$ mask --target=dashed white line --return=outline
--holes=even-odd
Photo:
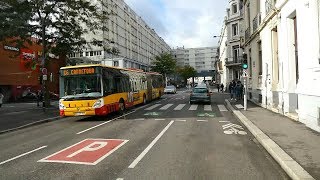
[[[179,104],[178,106],[173,109],[175,110],[180,110],[187,104]]]
[[[155,119],[155,121],[164,121],[166,119]]]
[[[11,112],[3,114],[4,115],[12,115],[21,114],[26,112],[28,111],[18,111],[14,112]]]
[[[217,105],[219,110],[219,111],[223,112],[224,111],[228,111],[224,105]]]
[[[153,105],[145,109],[146,110],[151,110],[161,105],[162,104],[156,104],[154,105]]]
[[[115,180],[125,180],[122,178],[118,178]]]
[[[134,168],[141,160],[148,152],[161,137],[169,128],[174,122],[175,121],[171,121],[160,133],[147,147],[134,161],[130,164],[128,168]]]
[[[103,125],[116,120],[127,115],[131,114],[135,112],[135,110],[133,111],[128,113],[121,116],[117,117],[113,119],[97,125],[93,127],[87,129],[77,133],[77,135],[81,134],[88,131]]]
[[[136,121],[144,121],[146,119],[142,118],[137,118],[139,119],[133,119]]]
[[[174,104],[168,104],[160,108],[160,110],[166,110]]]
[[[221,123],[229,123],[231,121],[218,121]]]
[[[182,122],[186,122],[186,120],[176,120],[174,121]]]
[[[191,105],[189,109],[189,110],[193,110],[191,111],[196,110],[197,110],[198,105]]]
[[[199,122],[208,122],[208,120],[196,120]]]
[[[0,165],[4,164],[11,161],[24,156],[34,152],[42,149],[47,147],[48,146],[44,146],[40,147],[31,151],[24,153],[15,157],[14,157],[2,162],[0,162]]]
[[[212,106],[210,105],[205,105],[204,107],[204,111],[212,111]]]

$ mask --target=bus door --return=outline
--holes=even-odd
[[[152,100],[152,88],[153,90],[152,84],[152,80],[151,76],[147,76],[147,100],[150,101]]]

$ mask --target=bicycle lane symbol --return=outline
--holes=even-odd
[[[231,123],[228,121],[220,121],[218,122],[223,122],[228,124],[224,124],[222,127],[224,131],[224,133],[230,135],[234,134],[245,135],[248,133],[246,132],[245,132],[243,127],[239,125]]]

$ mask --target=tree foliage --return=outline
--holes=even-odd
[[[195,77],[197,75],[197,71],[192,67],[188,65],[183,66],[185,67],[179,68],[177,69],[177,73],[186,81],[187,79],[191,77]]]
[[[97,0],[93,3],[87,0],[2,0],[0,3],[0,40],[4,40],[8,38],[15,38],[15,40],[19,39],[18,44],[22,45],[26,41],[30,43],[30,37],[34,37],[40,41],[38,43],[43,45],[45,52],[51,52],[58,55],[61,54],[67,54],[71,52],[78,51],[83,48],[83,45],[87,43],[83,36],[86,33],[91,33],[95,34],[107,29],[104,25],[110,14],[107,11],[107,5],[104,4],[103,0]],[[102,40],[94,39],[91,43],[95,45],[102,45]]]
[[[158,72],[162,74],[166,75],[170,74],[174,72],[176,67],[176,61],[171,54],[167,53],[163,53],[155,57],[155,61],[153,61],[152,66],[153,64],[152,71]]]

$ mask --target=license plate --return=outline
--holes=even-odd
[[[79,116],[84,115],[86,114],[83,112],[77,112],[76,111],[75,116]]]

